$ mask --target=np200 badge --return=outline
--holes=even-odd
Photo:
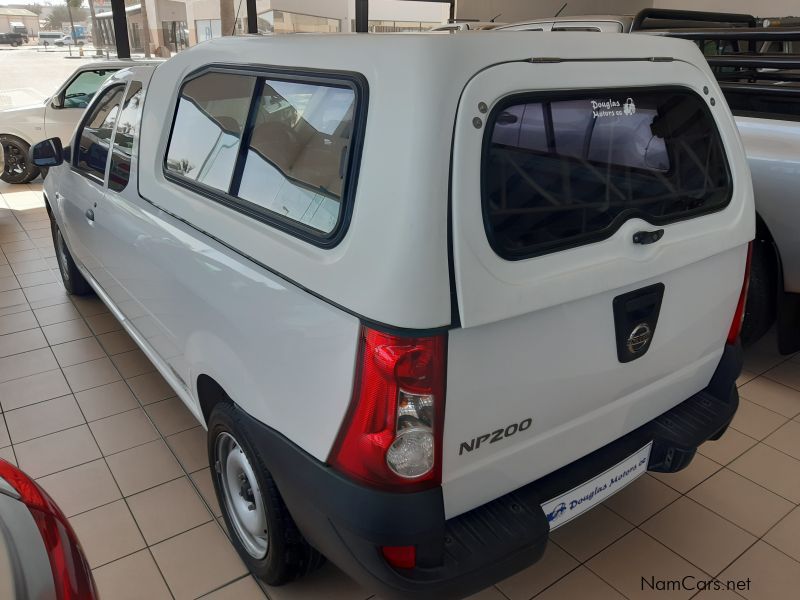
[[[532,418],[527,418],[519,423],[512,424],[504,428],[497,429],[489,433],[482,434],[474,438],[468,442],[461,442],[459,449],[459,456],[465,452],[471,452],[480,448],[482,444],[488,443],[492,444],[514,435],[517,433],[525,431],[531,427],[532,423]]]

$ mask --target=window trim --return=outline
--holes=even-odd
[[[114,149],[118,131],[119,119],[125,107],[126,102],[130,99],[130,95],[131,91],[136,84],[140,88],[133,93],[143,92],[141,103],[139,111],[139,130],[141,129],[141,125],[143,113],[143,104],[146,93],[146,88],[142,80],[130,79],[127,83],[124,94],[121,100],[119,114],[112,132],[111,142],[109,154],[110,154],[106,169],[105,182],[105,187],[108,192],[112,192],[116,194],[121,194],[129,187],[132,171],[129,171],[128,178],[121,190],[115,190],[110,187],[111,166],[114,159]],[[139,137],[138,131],[130,154],[125,153],[128,157],[131,167],[134,163],[134,155],[138,153]]]
[[[667,85],[663,86],[641,86],[537,91],[516,93],[503,97],[497,102],[488,116],[481,146],[480,173],[480,200],[484,230],[491,249],[502,259],[511,262],[529,259],[590,245],[609,239],[630,219],[638,218],[653,226],[664,226],[723,211],[730,205],[734,191],[734,180],[727,154],[728,148],[720,132],[717,121],[705,98],[688,86]],[[504,249],[498,242],[490,222],[488,195],[487,169],[492,136],[498,115],[509,106],[523,102],[538,102],[586,99],[589,94],[616,95],[623,96],[642,92],[657,93],[678,92],[694,96],[707,117],[714,125],[723,153],[723,164],[728,184],[728,192],[723,202],[713,207],[696,209],[668,217],[656,217],[636,208],[629,208],[622,211],[605,228],[575,236],[564,241],[536,245],[520,251],[511,253]]]
[[[369,100],[369,90],[367,80],[362,74],[354,72],[266,66],[231,65],[214,63],[193,71],[183,79],[177,91],[167,144],[163,149],[162,163],[162,174],[168,181],[262,223],[323,249],[333,248],[341,242],[348,230],[353,211],[363,149]],[[305,83],[352,89],[355,96],[354,122],[344,186],[340,200],[341,208],[336,226],[328,234],[288,218],[242,198],[231,195],[230,190],[239,188],[247,154],[245,144],[251,136],[260,95],[265,79],[295,83]],[[167,169],[167,158],[178,113],[182,91],[187,83],[208,73],[219,73],[247,76],[256,78],[231,178],[226,192],[176,174]]]
[[[96,175],[77,166],[78,158],[79,154],[80,138],[93,109],[96,103],[101,98],[113,88],[121,87],[123,91],[119,104],[120,110],[124,101],[129,82],[125,80],[115,82],[105,87],[101,86],[96,93],[89,106],[86,108],[73,137],[71,145],[70,168],[73,172],[88,179],[88,180],[98,184],[105,188],[109,173],[110,159],[119,113],[115,119],[109,143],[108,155],[102,179],[96,176]]]

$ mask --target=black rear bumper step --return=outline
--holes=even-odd
[[[543,555],[549,535],[549,525],[541,504],[596,476],[652,442],[649,471],[676,472],[689,464],[699,444],[722,435],[736,412],[738,399],[735,383],[743,365],[740,346],[727,346],[709,387],[643,426],[547,476],[453,519],[445,520],[441,488],[406,494],[380,491],[357,485],[302,451],[278,433],[244,414],[243,421],[253,429],[251,436],[266,461],[292,515],[308,541],[353,578],[386,598],[462,598],[478,591],[533,564]],[[408,570],[391,569],[378,550],[384,546],[416,545],[418,567]]]

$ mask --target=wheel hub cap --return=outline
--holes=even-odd
[[[266,555],[268,547],[268,532],[266,512],[256,477],[250,463],[236,439],[228,433],[222,433],[217,438],[215,445],[217,463],[219,467],[219,480],[221,485],[226,512],[238,538],[249,554],[257,559],[261,559]]]

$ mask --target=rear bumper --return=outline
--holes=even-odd
[[[541,504],[606,470],[652,441],[649,471],[674,472],[688,466],[698,446],[709,439],[716,439],[724,433],[739,405],[735,382],[743,366],[740,346],[728,346],[708,387],[661,416],[611,443],[545,477],[453,519],[445,520],[441,489],[405,494],[376,491],[352,482],[313,458],[270,428],[244,415],[243,421],[251,428],[251,436],[268,465],[288,508],[306,538],[341,569],[383,597],[456,598],[467,596],[536,562],[543,555],[550,529]],[[393,569],[382,559],[379,546],[417,546],[417,568],[402,571]]]

